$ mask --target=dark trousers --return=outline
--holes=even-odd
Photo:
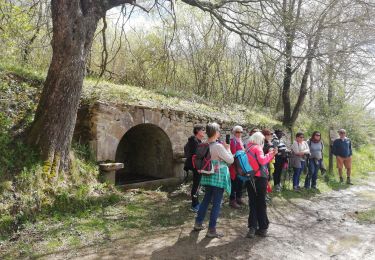
[[[255,177],[255,184],[256,192],[253,186],[250,181],[246,182],[247,189],[249,200],[249,206],[250,210],[248,220],[248,227],[251,228],[258,229],[256,228],[263,229],[268,229],[269,223],[267,215],[267,206],[266,202],[267,186],[267,178]]]
[[[230,200],[233,200],[242,198],[242,186],[243,182],[238,178],[237,177],[233,180],[231,180],[231,189]]]
[[[194,207],[199,204],[198,193],[198,191],[200,183],[201,177],[202,175],[198,173],[196,169],[193,169],[193,181],[191,193],[192,205],[192,207]]]
[[[273,176],[274,180],[274,186],[279,185],[280,183],[281,176],[282,172],[283,162],[284,164],[284,159],[278,156],[275,157],[274,170]]]

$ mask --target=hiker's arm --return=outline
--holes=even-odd
[[[305,148],[302,152],[304,153],[302,154],[310,154],[310,150],[308,145],[307,142],[304,142]]]
[[[259,146],[259,150],[257,147],[255,152],[259,164],[264,165],[268,163],[273,159],[275,154],[275,150],[271,150],[268,154],[264,155],[263,151]]]
[[[349,142],[349,156],[352,156],[352,150],[351,139]]]
[[[234,158],[231,152],[226,149],[225,148],[223,145],[220,145],[218,151],[218,157],[224,161],[228,164],[232,164],[234,162]]]

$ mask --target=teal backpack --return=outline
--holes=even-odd
[[[235,153],[234,158],[234,165],[237,176],[241,181],[247,181],[253,178],[254,178],[255,172],[249,163],[247,155],[247,152],[249,152],[250,147],[245,150],[247,151],[240,150]]]

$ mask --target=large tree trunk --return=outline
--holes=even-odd
[[[290,90],[292,77],[293,73],[292,68],[292,57],[293,39],[292,41],[291,39],[287,41],[286,46],[286,63],[284,72],[284,76],[282,92],[282,97],[284,112],[283,121],[283,125],[289,128],[293,127],[292,126],[291,117],[291,109]]]
[[[43,161],[45,160],[45,169],[50,176],[55,176],[62,170],[66,170],[69,164],[69,150],[73,134],[83,81],[85,73],[85,67],[86,59],[91,47],[98,21],[104,14],[101,10],[102,7],[93,3],[93,1],[65,0],[51,0],[53,28],[53,37],[52,41],[53,55],[41,97],[29,136],[28,141],[40,149]]]
[[[300,90],[298,98],[293,110],[292,117],[291,115],[290,122],[292,127],[295,123],[301,110],[306,96],[308,92],[307,85],[308,79],[311,72],[311,70],[313,58],[314,51],[312,51],[312,53],[308,58],[306,64],[305,70],[302,78],[300,86]]]

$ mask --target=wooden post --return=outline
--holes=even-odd
[[[330,127],[329,130],[329,173],[333,174],[333,158],[332,149],[333,141],[334,141],[336,137],[335,130],[334,132],[333,127]]]

